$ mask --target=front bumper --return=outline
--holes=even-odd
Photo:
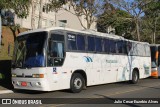
[[[19,79],[15,78],[12,78],[12,83],[15,89],[21,89],[30,90],[45,91],[51,91],[47,80],[45,79],[38,79],[36,80],[32,79],[34,80],[30,79],[18,78]],[[25,82],[27,84],[24,86],[25,85],[21,84]]]

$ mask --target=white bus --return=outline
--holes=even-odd
[[[96,85],[116,82],[125,81],[131,81],[131,83],[137,83],[139,79],[149,77],[151,74],[151,66],[150,47],[148,43],[142,42],[138,42],[124,39],[124,38],[119,36],[102,33],[90,31],[82,31],[74,30],[66,28],[48,28],[44,29],[40,29],[26,32],[22,33],[17,37],[17,41],[15,45],[15,49],[14,53],[12,73],[12,82],[15,89],[37,90],[46,91],[50,91],[66,89],[71,89],[72,92],[76,93],[80,91],[87,86],[91,86]]]

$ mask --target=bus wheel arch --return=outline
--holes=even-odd
[[[70,84],[70,88],[71,92],[75,93],[79,93],[82,89],[86,88],[87,84],[87,78],[86,73],[82,70],[77,70],[73,72],[71,77]],[[80,86],[77,85],[81,84],[80,85]]]
[[[134,84],[138,83],[140,77],[139,73],[139,69],[138,68],[134,68],[132,72],[132,76],[130,82],[130,83]]]

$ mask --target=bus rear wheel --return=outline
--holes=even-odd
[[[75,93],[79,93],[81,90],[82,92],[82,90],[85,85],[85,81],[82,75],[78,73],[77,73],[73,74],[73,75],[71,79],[70,88],[71,92]]]
[[[139,79],[139,76],[138,71],[134,70],[133,71],[132,76],[132,80],[130,81],[133,85],[134,84],[138,83]]]

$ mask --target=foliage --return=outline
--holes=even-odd
[[[65,4],[64,0],[52,0],[48,3],[44,5],[46,6],[44,6],[46,11],[48,12],[53,10],[54,12],[58,12],[62,7],[63,4]]]
[[[156,39],[160,33],[157,31],[160,31],[160,24],[159,26],[160,20],[160,1],[156,0],[152,0],[149,4],[148,2],[148,5],[143,8],[145,11],[144,10],[145,16],[143,18],[143,22],[142,24],[143,30],[142,32],[144,35],[149,34],[151,35],[151,43],[156,43]]]
[[[135,23],[136,27],[135,25],[135,29],[136,33],[132,35],[135,35],[133,36],[137,37],[138,42],[139,41],[141,40],[140,35],[140,26],[141,16],[143,15],[144,11],[142,8],[147,5],[148,2],[150,2],[150,0],[132,0],[134,1],[128,0],[130,1],[122,0],[108,0],[109,2],[110,3],[115,6],[125,11],[133,17],[130,17],[130,20]]]
[[[31,2],[29,1],[31,0],[0,0],[0,9],[12,9],[18,17],[22,18],[26,18],[28,16],[29,12],[29,7]]]
[[[159,27],[160,19],[160,0],[127,0],[129,1],[123,0],[106,0],[106,3],[104,9],[105,10],[103,14],[99,16],[98,21],[98,28],[104,32],[105,32],[106,28],[106,27],[110,26],[114,28],[115,28],[116,34],[124,36],[141,41],[146,41],[152,43],[158,43],[157,39],[155,38],[160,38],[160,25]],[[130,37],[128,36],[129,34],[130,36]]]
[[[104,9],[105,7],[105,10],[103,14],[99,16],[97,23],[98,22],[97,28],[98,26],[98,31],[105,32],[106,32],[106,30],[110,25],[113,28],[115,28],[115,34],[119,35],[124,36],[127,38],[133,38],[128,36],[132,34],[131,33],[133,29],[135,26],[134,24],[130,19],[132,16],[125,11],[118,8],[115,8],[112,4],[108,3],[106,3]]]
[[[16,14],[18,16],[16,17],[22,18],[26,18],[27,17],[29,13],[29,9],[31,1],[32,0],[0,0],[0,10],[7,10]],[[18,28],[19,30],[19,24],[18,26],[13,24],[14,25],[8,25],[12,32],[13,32],[14,40],[15,42],[16,34],[15,33]],[[10,21],[9,17],[7,20]]]

